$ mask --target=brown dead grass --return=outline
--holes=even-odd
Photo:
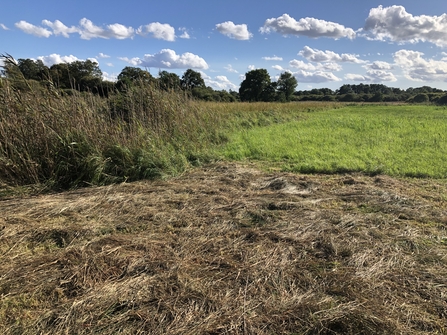
[[[386,176],[342,175],[302,175],[261,172],[253,167],[225,163],[194,170],[178,178],[167,181],[142,182],[79,190],[58,194],[0,200],[0,333],[5,334],[447,334],[447,182],[437,180],[394,179]]]

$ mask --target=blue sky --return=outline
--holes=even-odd
[[[299,80],[299,90],[327,87],[335,89],[344,84],[378,83],[401,88],[429,86],[447,90],[447,2],[443,0],[404,0],[400,1],[350,0],[318,0],[314,1],[284,0],[269,1],[257,0],[176,0],[150,1],[48,0],[15,0],[2,3],[0,15],[0,52],[10,54],[16,58],[41,59],[48,67],[55,63],[91,59],[97,60],[105,78],[113,81],[125,66],[145,67],[156,77],[161,69],[181,75],[189,68],[200,71],[207,84],[215,89],[237,90],[247,71],[258,68],[266,68],[274,81],[282,72],[289,71]]]

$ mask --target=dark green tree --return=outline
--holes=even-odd
[[[286,101],[290,101],[298,85],[298,83],[295,77],[289,72],[285,72],[280,75],[280,77],[277,82],[276,88],[279,94],[283,96],[285,96],[284,97]]]
[[[84,61],[77,61],[70,63],[63,63],[55,64],[50,67],[50,75],[53,82],[57,87],[65,89],[76,89],[82,91],[91,91],[96,92],[102,81],[102,72],[97,63],[90,60]]]
[[[166,71],[160,71],[158,80],[160,88],[167,91],[170,90],[176,90],[180,88],[181,86],[181,82],[180,78],[177,74],[168,72]]]
[[[154,79],[152,75],[147,71],[140,68],[126,66],[120,73],[117,78],[119,82],[119,80],[125,80],[127,79],[131,81],[141,80],[149,82],[153,80]]]
[[[200,73],[195,71],[191,69],[188,69],[183,75],[181,81],[181,85],[183,89],[186,89],[191,90],[195,88],[205,88],[206,86],[204,81]]]
[[[25,79],[30,79],[40,81],[49,79],[49,68],[40,60],[35,61],[31,59],[18,59],[17,65],[19,69],[23,75]]]
[[[246,73],[244,81],[240,84],[239,92],[241,101],[264,101],[271,97],[271,80],[269,75],[266,69],[255,69],[257,70],[252,70]]]
[[[117,78],[118,80],[116,86],[118,90],[122,91],[134,85],[139,82],[140,83],[145,83],[149,84],[155,82],[154,77],[147,71],[140,68],[127,66],[120,73]]]

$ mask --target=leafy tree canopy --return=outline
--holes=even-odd
[[[183,75],[181,80],[181,84],[182,88],[191,90],[195,88],[202,88],[206,87],[205,83],[200,73],[195,71],[191,69],[188,69]]]

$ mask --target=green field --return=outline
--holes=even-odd
[[[336,109],[306,113],[304,119],[262,127],[253,127],[241,130],[231,134],[229,143],[223,147],[221,153],[225,158],[235,160],[254,160],[272,163],[284,170],[306,173],[364,172],[368,174],[383,173],[394,176],[446,178],[447,174],[447,166],[444,161],[447,156],[447,109],[433,106],[358,105]]]

